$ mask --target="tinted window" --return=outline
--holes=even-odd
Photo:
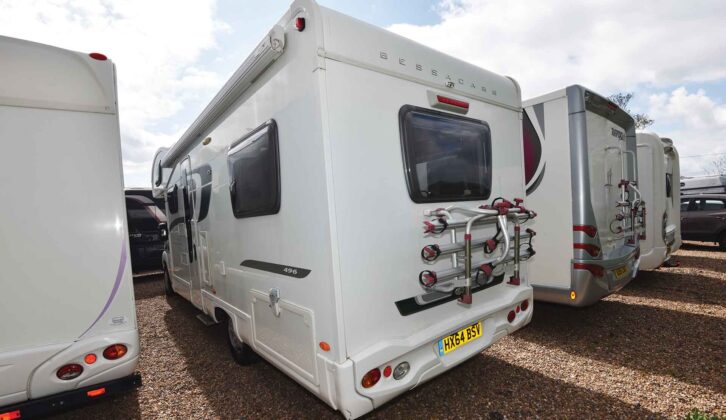
[[[228,154],[228,166],[230,178],[230,194],[233,212],[236,218],[240,218],[273,214],[278,213],[280,206],[280,183],[277,129],[274,121],[270,121],[250,133],[232,145]]]
[[[720,210],[724,209],[724,201],[715,199],[701,199],[700,202],[699,209],[703,211],[707,211]]]
[[[668,173],[666,173],[666,178],[665,182],[666,190],[666,197],[671,197],[672,195],[672,174]]]
[[[175,184],[167,193],[167,201],[170,213],[178,213],[179,209],[178,208],[178,188]]]
[[[689,205],[689,201],[686,200],[681,202],[681,212],[684,212],[688,210]]]
[[[491,143],[489,126],[481,121],[411,106],[404,106],[399,113],[401,129],[401,138],[409,192],[411,199],[416,202],[437,202],[488,199],[491,189]]]
[[[527,113],[524,111],[523,126],[523,146],[524,156],[525,178],[525,183],[528,184],[531,180],[535,173],[539,164],[541,157],[542,148],[540,139]]]

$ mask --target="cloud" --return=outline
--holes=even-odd
[[[681,156],[681,173],[687,175],[703,175],[712,170],[711,162],[717,158],[719,153],[726,153],[726,104],[719,103],[710,98],[702,88],[691,94],[685,87],[680,87],[668,93],[653,94],[649,98],[649,115],[656,120],[657,124],[655,128],[664,127],[656,130],[661,136],[673,138]]]
[[[215,0],[205,0],[181,3],[171,0],[50,0],[46,1],[18,0],[14,1],[0,0],[0,34],[79,51],[97,51],[105,54],[116,63],[125,178],[127,186],[149,186],[150,160],[158,147],[173,143],[190,122],[184,120],[182,126],[174,123],[174,119],[188,104],[210,97],[223,83],[219,74],[197,67],[202,52],[216,48],[215,35],[229,30],[226,24],[215,18]]]
[[[669,0],[660,2],[623,0],[580,2],[565,0],[538,1],[479,0],[444,0],[438,7],[443,21],[435,25],[418,26],[407,24],[392,25],[389,29],[397,33],[490,70],[516,78],[521,84],[525,98],[549,92],[574,83],[580,83],[604,94],[648,84],[662,87],[692,81],[708,81],[726,78],[726,43],[717,41],[726,39],[726,2]]]
[[[636,92],[636,101],[630,106],[633,112],[648,112],[657,121],[652,130],[673,138],[681,154],[687,156],[724,151],[722,144],[726,138],[723,125],[724,105],[716,103],[703,92],[689,93],[683,88],[671,90],[675,87],[708,82],[726,82],[726,41],[726,2],[668,0],[664,1],[600,0],[581,2],[565,0],[536,1],[484,0],[442,0],[437,7],[442,22],[434,25],[394,24],[389,30],[492,71],[511,76],[519,81],[526,99],[578,83],[606,95],[621,91]],[[691,175],[703,174],[711,157],[682,159],[683,173]],[[649,102],[645,99],[655,91]]]

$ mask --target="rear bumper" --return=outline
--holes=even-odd
[[[576,263],[593,264],[601,267],[606,271],[602,277],[597,277],[587,270],[571,268],[571,287],[568,289],[538,286],[534,286],[534,298],[537,300],[579,307],[592,305],[604,297],[620,290],[632,280],[638,272],[640,259],[636,257],[638,247],[629,246],[630,250],[621,257],[604,260],[587,260],[573,259],[572,264]],[[620,272],[616,275],[618,268]]]
[[[6,413],[19,412],[17,416],[11,418],[29,419],[36,418],[60,412],[125,392],[138,387],[142,384],[141,377],[137,372],[129,376],[61,393],[31,400],[22,403],[4,407],[0,407],[0,418]],[[89,396],[89,391],[96,391],[101,394],[97,396]],[[103,388],[103,392],[97,391]]]

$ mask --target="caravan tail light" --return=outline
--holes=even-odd
[[[515,320],[516,314],[514,310],[512,310],[508,313],[507,318],[508,322],[512,323]]]
[[[598,265],[594,264],[578,263],[574,263],[573,266],[574,269],[585,270],[589,271],[592,274],[597,277],[601,277],[604,276],[605,272],[604,268]]]
[[[599,255],[601,250],[598,246],[590,244],[578,243],[574,243],[573,245],[574,249],[578,249],[586,251],[589,254],[594,257]]]
[[[107,56],[106,56],[103,54],[95,52],[93,52],[89,54],[90,57],[96,60],[103,61],[107,60]]]
[[[437,100],[439,103],[448,105],[464,109],[469,109],[469,103],[459,100],[447,97],[441,95],[437,95]]]
[[[103,387],[101,388],[95,389],[87,391],[87,396],[92,398],[100,396],[106,393],[106,389]]]
[[[305,18],[299,17],[295,19],[295,26],[297,30],[301,32],[302,31],[305,29]]]
[[[527,310],[529,305],[528,300],[525,300],[521,302],[520,306],[522,311],[526,311]]]
[[[19,419],[21,418],[21,414],[20,410],[17,410],[13,411],[0,413],[0,420],[14,420]]]
[[[383,371],[383,376],[387,378],[391,376],[392,372],[392,370],[391,366],[386,366]]]
[[[410,370],[410,364],[405,361],[398,364],[393,371],[393,377],[395,380],[399,380],[403,378]]]
[[[381,372],[379,368],[375,368],[367,372],[362,379],[362,384],[363,388],[369,388],[377,384],[381,377]]]
[[[97,360],[97,356],[91,352],[84,357],[84,362],[89,365],[95,363]]]
[[[105,349],[103,353],[103,357],[109,360],[114,360],[118,359],[122,357],[126,354],[128,350],[126,346],[122,344],[113,344]]]
[[[63,366],[58,370],[56,374],[59,379],[64,380],[71,380],[76,378],[81,375],[83,371],[83,367],[78,364],[70,364]]]
[[[573,225],[573,231],[580,231],[585,233],[589,236],[594,238],[597,234],[597,229],[595,226],[587,225]]]

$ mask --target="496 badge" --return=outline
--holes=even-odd
[[[482,335],[482,324],[481,321],[464,328],[450,335],[445,337],[438,342],[438,350],[440,357],[478,338]]]

